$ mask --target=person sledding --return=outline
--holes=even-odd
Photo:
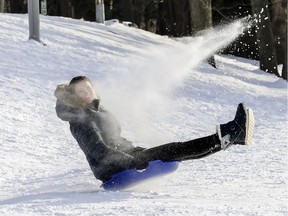
[[[76,76],[67,84],[61,84],[57,86],[54,94],[57,99],[56,106],[56,112],[58,117],[63,120],[69,122],[70,126],[70,131],[84,153],[91,169],[95,177],[104,183],[110,180],[116,174],[124,171],[133,169],[140,170],[145,170],[152,161],[172,162],[174,161],[179,162],[187,160],[198,159],[202,158],[236,145],[248,145],[252,143],[252,139],[254,126],[254,119],[253,110],[246,108],[244,103],[239,103],[234,120],[224,124],[216,125],[216,133],[203,137],[183,142],[173,142],[150,148],[146,148],[138,146],[134,146],[132,142],[121,136],[121,128],[118,122],[114,116],[100,104],[100,98],[95,89],[92,82],[86,76]]]

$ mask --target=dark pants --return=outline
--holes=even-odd
[[[149,162],[154,160],[171,161],[182,161],[202,158],[209,155],[214,153],[220,151],[221,149],[220,141],[217,134],[184,142],[174,142],[154,147],[146,149],[137,147],[134,149],[127,153],[135,157],[138,161]]]
[[[202,158],[217,152],[221,150],[220,141],[217,134],[184,142],[174,142],[154,147],[148,149],[140,147],[136,147],[124,152],[134,157],[136,163],[131,166],[130,169],[134,168],[139,169],[145,169],[148,165],[149,162],[156,160],[160,160],[164,162],[171,161],[182,161]],[[107,172],[101,179],[104,183],[111,178],[113,174],[124,171],[116,165],[114,170],[110,168],[111,172]]]

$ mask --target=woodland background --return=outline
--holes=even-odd
[[[244,17],[251,16],[255,21],[256,25],[239,38],[228,47],[218,52],[226,54],[230,54],[250,59],[259,60],[259,68],[287,80],[287,0],[200,0],[104,0],[105,8],[105,20],[117,19],[121,22],[126,21],[131,22],[131,26],[143,29],[154,33],[171,37],[176,37],[193,36],[201,33],[203,30]],[[46,0],[47,6],[47,15],[52,16],[61,16],[90,21],[95,21],[95,0]],[[27,0],[0,0],[0,12],[5,13],[27,13]],[[217,67],[213,56],[207,60],[212,66]],[[44,0],[39,1],[44,3]]]

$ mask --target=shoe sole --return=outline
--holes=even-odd
[[[255,122],[254,118],[254,114],[252,110],[250,109],[246,109],[246,118],[247,116],[246,125],[246,130],[245,145],[248,145],[252,144],[252,140],[254,131]]]

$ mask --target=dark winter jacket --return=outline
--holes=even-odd
[[[95,177],[104,182],[111,178],[113,174],[118,172],[135,166],[135,162],[132,156],[127,153],[134,148],[131,142],[120,136],[121,129],[119,124],[111,113],[100,106],[101,107],[95,109],[81,108],[76,108],[66,105],[58,99],[57,101],[56,108],[57,116],[63,120],[70,122],[70,129],[72,134],[77,141],[80,147],[84,153],[92,171],[93,171]]]

